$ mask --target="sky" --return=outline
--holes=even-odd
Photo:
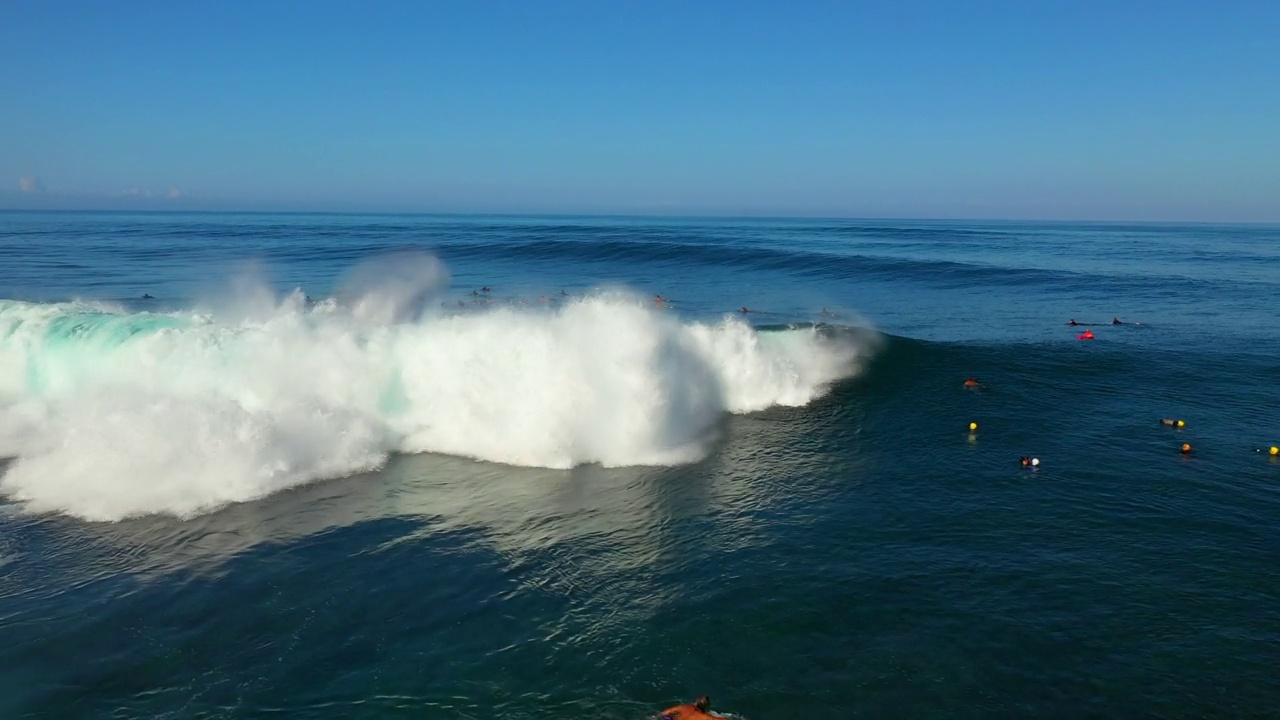
[[[1280,2],[1095,0],[711,1],[626,0],[190,1],[7,0],[0,13],[0,208],[715,215],[1277,222],[1280,214]]]

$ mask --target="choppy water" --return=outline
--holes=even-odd
[[[748,720],[797,717],[1263,717],[1277,712],[1280,650],[1280,464],[1264,452],[1280,438],[1280,228],[1253,226],[273,215],[0,214],[0,494],[0,717],[641,717],[706,692],[717,709]]]

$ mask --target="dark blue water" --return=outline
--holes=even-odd
[[[285,215],[0,214],[0,542],[0,717],[366,717],[641,718],[705,692],[717,711],[743,718],[1275,717],[1280,700],[1280,463],[1266,454],[1280,439],[1280,228],[1261,226]]]

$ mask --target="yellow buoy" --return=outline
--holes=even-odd
[[[1177,427],[1181,428],[1185,426],[1185,421],[1184,421],[1180,419],[1176,422]]]
[[[970,422],[969,425],[969,429],[972,433],[972,431],[976,431],[978,428],[978,424],[975,422]]]
[[[1272,456],[1276,456],[1280,455],[1280,447],[1272,446],[1269,450],[1269,454]]]

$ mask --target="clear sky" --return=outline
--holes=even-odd
[[[0,15],[0,207],[279,210],[794,215],[889,217],[1280,221],[1280,2],[1155,0],[757,1],[637,0],[191,1],[5,0]]]

